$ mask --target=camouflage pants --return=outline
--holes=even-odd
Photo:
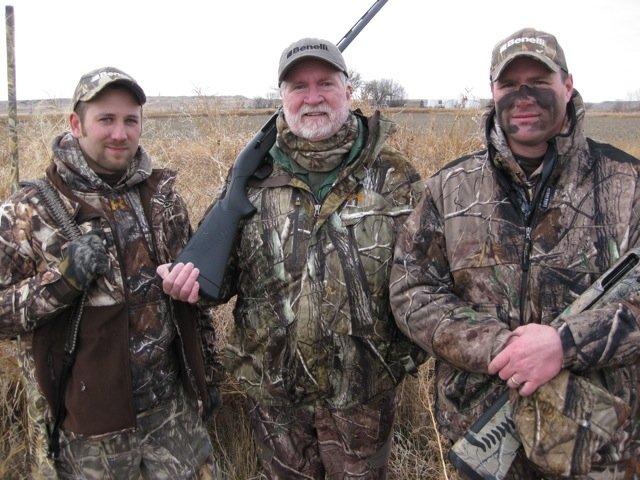
[[[268,479],[384,479],[387,475],[387,464],[390,451],[395,410],[395,394],[374,403],[343,410],[333,409],[322,403],[291,409],[263,406],[253,402],[250,414],[253,432],[258,446],[261,464]]]
[[[60,479],[118,479],[137,479],[141,477],[147,479],[211,479],[218,478],[216,465],[212,453],[212,446],[206,429],[191,401],[181,392],[174,400],[137,415],[137,429],[96,436],[84,436],[61,433],[61,447],[60,458],[55,464]]]

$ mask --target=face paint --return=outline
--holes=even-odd
[[[547,150],[549,141],[561,132],[565,121],[567,104],[570,100],[573,85],[571,77],[553,72],[536,60],[528,57],[520,57],[512,61],[503,72],[498,80],[491,85],[493,98],[495,102],[497,123],[501,126],[511,150],[514,154],[532,158],[540,156]]]
[[[540,108],[549,112],[549,117],[546,121],[541,117],[531,126],[541,129],[547,128],[549,124],[555,124],[558,120],[558,115],[559,111],[558,106],[559,103],[554,90],[547,88],[529,87],[528,85],[522,85],[518,90],[505,95],[496,104],[496,110],[501,122],[500,123],[508,134],[518,133],[519,127],[509,122],[504,113],[509,112],[515,105],[518,100],[525,100],[528,98],[533,98]]]

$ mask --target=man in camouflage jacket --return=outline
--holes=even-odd
[[[69,320],[83,290],[87,295],[80,323],[76,356],[64,395],[65,416],[55,468],[60,478],[189,478],[212,478],[212,446],[198,413],[198,400],[207,407],[210,403],[204,358],[211,359],[210,352],[203,352],[202,334],[211,338],[214,331],[196,307],[174,302],[162,292],[160,279],[154,274],[158,264],[171,261],[189,239],[190,227],[185,203],[174,190],[175,172],[152,169],[151,159],[139,144],[145,93],[129,75],[109,67],[84,74],[76,88],[70,120],[71,130],[54,139],[52,161],[45,178],[59,194],[62,204],[81,230],[79,238],[68,241],[35,186],[26,186],[6,201],[0,209],[0,336],[5,339],[19,336],[24,347],[21,356],[29,391],[31,425],[42,445],[36,446],[36,477],[55,477],[54,468],[43,459],[42,444],[54,418]]]
[[[247,196],[257,211],[243,222],[226,277],[226,298],[237,295],[234,330],[226,352],[226,367],[242,382],[252,402],[251,416],[264,470],[270,478],[385,478],[395,407],[395,388],[407,372],[415,371],[419,352],[398,330],[392,319],[388,297],[388,281],[397,230],[414,206],[419,176],[404,157],[386,144],[394,126],[377,113],[371,119],[350,111],[351,93],[343,57],[334,45],[324,40],[305,38],[284,49],[278,73],[284,110],[277,120],[277,139],[269,163],[251,183]],[[176,266],[165,279],[165,291],[180,299],[195,301],[197,271],[189,264]]]
[[[638,244],[640,211],[639,160],[611,146],[586,139],[583,132],[585,109],[580,95],[574,89],[562,50],[552,35],[525,28],[501,42],[494,48],[491,72],[494,107],[486,120],[486,149],[452,162],[427,181],[423,198],[403,228],[395,252],[390,294],[397,325],[417,344],[436,359],[436,412],[441,433],[455,442],[507,387],[518,391],[522,400],[552,379],[563,369],[591,378],[631,407],[631,420],[621,443],[604,445],[588,459],[591,471],[583,478],[619,478],[637,468],[632,464],[638,456],[638,361],[640,298],[633,297],[622,303],[569,316],[563,322],[553,320],[623,254]],[[511,478],[541,478],[541,471],[520,453],[510,471]]]

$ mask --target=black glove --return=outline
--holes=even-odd
[[[69,284],[78,290],[83,291],[87,289],[93,280],[102,275],[107,273],[109,266],[109,259],[107,251],[101,238],[96,233],[87,233],[69,243],[65,254],[59,266],[59,269],[62,275]]]
[[[216,410],[222,406],[222,399],[218,388],[214,385],[210,385],[208,388],[208,399],[205,400],[203,408],[203,417],[206,421],[213,413]]]

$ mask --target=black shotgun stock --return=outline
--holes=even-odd
[[[208,213],[191,239],[174,263],[192,263],[201,271],[198,280],[200,287],[200,294],[212,300],[219,300],[221,288],[230,252],[236,237],[239,221],[253,213],[255,209],[246,196],[246,188],[248,180],[261,165],[276,139],[276,121],[279,110],[267,121],[261,129],[244,148],[237,157],[232,168],[229,182],[225,194]],[[336,45],[341,52],[345,49],[388,0],[377,0]]]

